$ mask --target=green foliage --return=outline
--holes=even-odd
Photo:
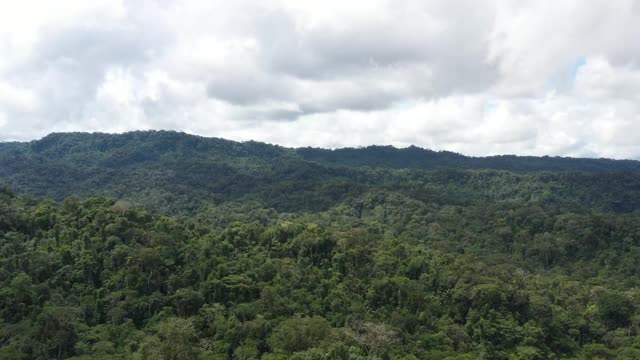
[[[296,317],[283,321],[273,330],[271,335],[268,340],[270,347],[277,353],[291,354],[303,351],[318,345],[330,335],[331,328],[329,324],[324,318],[317,317]]]
[[[114,206],[114,211],[125,211],[131,203],[141,205],[150,210],[167,214],[192,216],[198,213],[223,228],[237,221],[259,221],[264,224],[272,223],[276,212],[290,213],[323,211],[371,192],[384,193],[391,191],[428,204],[485,204],[505,201],[572,208],[578,206],[616,212],[630,212],[640,207],[640,162],[591,159],[517,157],[513,156],[474,158],[446,152],[434,152],[417,148],[397,149],[390,147],[333,150],[311,149],[291,149],[254,142],[243,143],[164,131],[142,131],[116,135],[72,133],[51,134],[40,140],[27,143],[0,143],[0,184],[8,184],[18,191],[61,201],[75,194],[84,198],[98,195],[121,199]],[[355,215],[361,215],[365,202],[354,207]]]
[[[632,162],[576,162],[565,159],[483,159],[511,170],[553,169],[568,162],[584,173],[472,170],[484,163],[446,153],[438,155],[438,170],[394,169],[427,167],[421,150],[367,149],[316,154],[261,144],[206,139],[168,132],[145,132],[120,135],[57,134],[30,144],[0,144],[0,177],[24,192],[51,197],[59,202],[17,194],[5,186],[0,188],[0,359],[561,359],[636,359],[640,357],[640,232],[640,183]],[[608,170],[631,170],[624,174],[610,174]]]
[[[638,279],[627,275],[636,270],[625,258],[632,255],[640,232],[640,217],[634,214],[568,213],[520,204],[457,206],[414,203],[391,193],[383,197],[366,195],[358,200],[356,214],[348,201],[326,212],[305,215],[266,226],[258,222],[236,223],[223,230],[196,219],[176,219],[154,214],[104,198],[67,199],[61,205],[10,194],[0,204],[12,214],[11,223],[0,228],[1,303],[0,354],[6,358],[45,359],[53,358],[224,359],[384,359],[403,358],[458,359],[483,357],[492,359],[605,358],[635,358],[640,331]],[[536,242],[553,242],[552,253],[542,253]],[[414,216],[402,217],[409,208]]]

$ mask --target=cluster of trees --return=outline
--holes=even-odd
[[[509,202],[483,205],[440,205],[406,197],[401,193],[371,192],[322,212],[293,214],[255,208],[243,203],[214,206],[194,217],[178,218],[150,213],[125,201],[92,196],[84,201],[72,196],[60,204],[15,194],[4,187],[0,195],[0,358],[15,359],[433,359],[640,359],[640,215],[602,213],[589,210],[566,212],[558,208]]]
[[[592,159],[579,158],[518,156],[512,155],[506,155],[482,157],[470,157],[447,151],[434,151],[413,146],[402,149],[398,149],[392,146],[369,146],[364,148],[345,148],[332,150],[313,148],[301,148],[296,150],[297,154],[308,160],[352,166],[362,166],[396,168],[437,169],[483,169],[506,170],[522,172],[533,171],[558,171],[603,172],[627,172],[640,173],[640,162],[629,160]]]
[[[8,185],[0,188],[0,359],[348,359],[458,359],[536,360],[541,359],[640,359],[640,180],[637,161],[505,157],[471,158],[452,153],[382,147],[337,150],[291,149],[254,142],[240,143],[170,132],[134,132],[120,135],[98,134],[53,134],[32,143],[0,143],[0,183]]]
[[[50,135],[40,140],[27,143],[0,143],[0,182],[11,185],[17,191],[59,201],[75,194],[84,198],[97,195],[127,199],[152,211],[176,215],[194,215],[213,204],[217,206],[229,202],[250,203],[284,212],[313,212],[324,211],[371,191],[394,191],[429,203],[465,205],[504,201],[515,201],[520,203],[562,206],[566,209],[582,207],[615,212],[630,212],[640,206],[640,161],[504,157],[506,165],[493,166],[495,158],[471,158],[449,153],[442,154],[416,148],[400,149],[381,147],[336,150],[290,149],[254,142],[239,143],[220,139],[210,139],[175,132],[151,131],[126,133],[120,135],[71,133]],[[528,170],[567,168],[575,172],[559,171],[524,172]],[[446,156],[455,160],[440,161],[438,156]]]

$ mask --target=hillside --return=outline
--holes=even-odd
[[[19,196],[5,189],[0,194],[0,285],[0,357],[8,359],[306,359],[459,359],[638,359],[640,306],[640,216],[593,213],[565,213],[519,204],[496,206],[432,206],[394,193],[380,193],[353,204],[345,203],[324,213],[295,217],[278,213],[245,213],[246,219],[221,228],[210,225],[209,219],[226,215],[229,207],[213,208],[201,218],[174,219],[109,199],[92,197],[83,202],[72,197],[59,204]]]
[[[377,147],[335,150],[293,149],[253,142],[242,143],[162,131],[121,134],[53,134],[32,143],[0,143],[0,212],[0,359],[121,359],[406,360],[425,359],[448,360],[640,359],[640,180],[635,161],[514,157],[474,158],[413,148]]]
[[[100,154],[100,159],[108,163],[124,165],[129,162],[139,162],[147,160],[157,160],[159,155],[172,155],[176,157],[192,156],[208,158],[222,158],[233,157],[271,159],[282,157],[293,157],[322,163],[360,167],[403,168],[431,170],[438,169],[480,169],[505,170],[521,172],[542,171],[568,171],[598,173],[609,172],[625,172],[640,173],[640,162],[633,160],[622,160],[552,157],[541,157],[506,155],[483,157],[470,157],[447,151],[434,151],[413,146],[401,149],[390,146],[371,146],[360,148],[323,149],[317,148],[289,148],[252,141],[246,142],[239,142],[216,138],[210,138],[169,131],[137,131],[121,134],[87,133],[53,133],[41,139],[26,143],[0,143],[0,151],[11,152],[20,149],[29,149],[35,153],[50,157],[68,157],[79,154],[83,156]]]
[[[209,205],[237,201],[286,212],[326,210],[348,199],[353,199],[375,190],[392,190],[429,202],[444,204],[477,204],[499,201],[523,201],[529,203],[544,203],[567,207],[585,207],[618,212],[631,212],[640,206],[640,162],[632,161],[556,158],[508,157],[471,158],[451,153],[440,153],[416,148],[400,149],[385,147],[334,150],[306,149],[291,149],[255,142],[242,143],[164,131],[128,132],[120,135],[75,133],[52,134],[40,140],[24,143],[0,143],[0,181],[21,192],[59,200],[75,194],[84,197],[100,195],[126,199],[155,211],[177,214],[191,214]]]
[[[505,170],[520,172],[545,171],[568,171],[598,173],[611,172],[625,172],[640,173],[640,162],[631,160],[592,159],[580,158],[554,157],[545,156],[541,157],[508,155],[481,157],[470,157],[447,151],[438,152],[413,146],[400,149],[389,146],[369,146],[364,148],[345,148],[332,150],[312,148],[302,148],[296,149],[296,153],[305,159],[326,163],[353,166],[363,166],[397,168],[428,169],[482,169]]]

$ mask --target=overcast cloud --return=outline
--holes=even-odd
[[[48,1],[4,1],[0,8],[0,141],[37,139],[53,131],[88,131],[117,132],[146,129],[173,129],[201,135],[270,142],[289,146],[337,147],[388,144],[404,147],[412,144],[438,150],[445,149],[472,155],[500,154],[585,156],[640,159],[640,0],[547,1],[543,0],[322,1],[102,0]]]

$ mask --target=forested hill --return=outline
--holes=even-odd
[[[399,168],[430,169],[482,169],[505,170],[521,172],[540,171],[574,171],[598,173],[603,172],[627,172],[640,173],[640,162],[632,160],[621,160],[557,157],[545,156],[541,157],[506,155],[482,157],[471,157],[448,151],[434,151],[413,146],[399,149],[391,146],[369,146],[365,148],[344,148],[335,150],[312,148],[300,148],[295,151],[304,159],[342,165]]]
[[[17,195],[5,188],[0,191],[0,359],[35,359],[114,360],[118,359],[407,360],[427,359],[446,360],[640,359],[640,216],[636,214],[602,214],[592,210],[576,213],[520,203],[459,206],[429,204],[392,192],[378,192],[316,214],[284,214],[271,211],[246,211],[242,204],[214,206],[197,216],[178,219],[151,213],[123,202],[94,196],[83,201],[71,196],[61,204]],[[240,214],[230,225],[220,225],[221,218]]]
[[[253,157],[269,159],[285,156],[324,163],[351,166],[363,166],[389,168],[436,169],[481,169],[504,170],[521,172],[540,171],[573,171],[597,173],[604,172],[625,172],[640,173],[640,161],[624,160],[554,157],[545,156],[541,157],[506,155],[483,157],[471,157],[448,151],[434,151],[413,146],[406,148],[396,148],[392,146],[370,146],[363,148],[343,148],[333,150],[307,147],[294,149],[252,141],[246,142],[239,142],[216,138],[210,138],[169,131],[137,131],[121,134],[85,133],[53,133],[39,140],[23,143],[0,143],[0,150],[5,156],[19,149],[26,150],[48,157],[73,158],[74,154],[83,156],[94,155],[98,159],[113,163],[123,163],[157,159],[162,156],[224,157]]]
[[[386,147],[335,150],[293,149],[253,142],[242,143],[162,131],[121,134],[53,134],[32,143],[0,143],[0,359],[114,359],[409,360],[425,359],[446,360],[640,359],[640,198],[640,175],[635,161],[503,157],[474,158],[413,148],[399,150]]]
[[[74,194],[84,198],[97,195],[125,199],[154,211],[175,214],[192,214],[212,204],[235,202],[286,212],[326,210],[345,201],[355,201],[367,194],[378,191],[393,191],[427,203],[465,205],[509,201],[560,206],[567,209],[586,208],[617,212],[630,212],[640,207],[640,180],[638,162],[582,159],[494,157],[490,158],[471,158],[451,153],[440,153],[416,148],[396,149],[385,147],[334,150],[292,149],[255,142],[237,142],[164,131],[147,131],[120,134],[57,133],[29,143],[0,143],[0,184],[5,184],[17,191],[60,201]],[[520,171],[492,170],[494,167],[515,170],[547,169],[543,171]],[[559,168],[572,171],[548,171]]]

